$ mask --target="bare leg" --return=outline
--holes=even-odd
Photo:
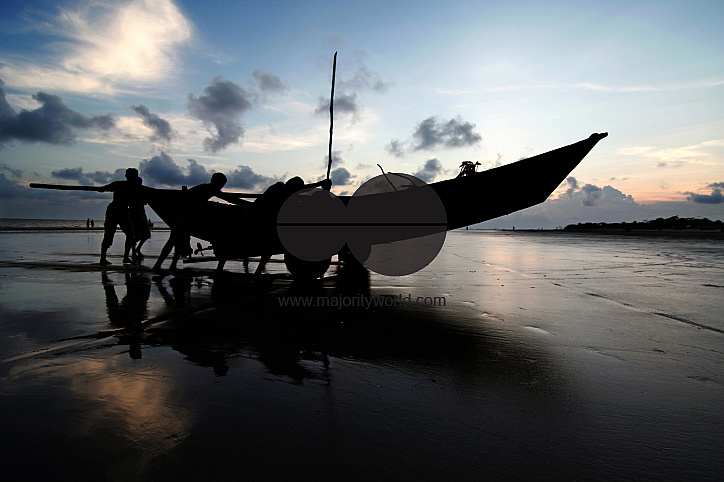
[[[167,241],[164,245],[155,264],[154,263],[153,269],[158,270],[162,269],[162,264],[168,256],[173,248],[174,244],[174,239],[175,237],[173,233],[172,233]]]
[[[258,275],[262,274],[268,261],[270,260],[271,256],[270,254],[263,254],[260,259],[259,263],[256,269],[254,275]]]
[[[133,236],[126,235],[126,239],[124,251],[124,255],[123,262],[124,264],[131,263],[133,262],[129,256],[131,254],[134,247],[135,242]]]
[[[107,265],[111,264],[107,259],[107,253],[108,247],[103,244],[101,246],[100,260],[100,264]]]
[[[146,239],[143,239],[135,246],[134,251],[134,257],[138,259],[144,258],[144,256],[141,251],[141,246],[145,243]]]
[[[174,252],[172,260],[170,267],[171,270],[176,270],[177,268],[177,264],[180,257],[178,250],[174,249]]]

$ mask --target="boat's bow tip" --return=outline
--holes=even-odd
[[[593,139],[600,140],[608,136],[608,133],[606,132],[602,133],[595,133],[591,134],[590,138]]]

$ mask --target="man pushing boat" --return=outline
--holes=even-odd
[[[111,264],[107,259],[107,252],[112,244],[116,230],[119,225],[126,237],[124,252],[123,263],[132,263],[130,256],[135,244],[135,239],[129,209],[134,197],[134,193],[140,190],[140,183],[138,183],[138,170],[134,168],[127,168],[125,174],[126,180],[113,182],[97,189],[100,192],[113,192],[113,197],[106,210],[104,228],[104,236],[101,245],[100,264],[106,265]]]

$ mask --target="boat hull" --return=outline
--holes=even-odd
[[[369,195],[376,198],[371,205],[385,206],[385,212],[408,213],[407,217],[394,216],[388,220],[383,213],[381,219],[385,229],[369,226],[371,230],[382,234],[368,236],[370,244],[389,243],[459,228],[493,219],[544,202],[601,139],[608,134],[594,134],[579,142],[503,166],[470,175],[428,184],[427,190],[431,189],[438,197],[444,210],[444,221],[437,216],[434,223],[426,222],[424,214],[417,220],[421,211],[413,208],[418,204],[415,192],[419,188]],[[274,233],[270,233],[269,225],[256,217],[253,203],[244,201],[239,205],[231,205],[208,201],[191,206],[184,204],[184,191],[146,188],[147,203],[170,228],[212,243],[216,255],[226,259],[256,256],[266,253],[281,254],[286,251]],[[346,226],[344,230],[360,232],[364,231],[364,226]],[[405,229],[388,229],[396,219]],[[426,225],[427,229],[410,229],[411,225]],[[349,206],[350,196],[341,196],[342,201]]]

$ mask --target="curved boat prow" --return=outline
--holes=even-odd
[[[508,214],[544,202],[550,195],[566,178],[600,140],[606,137],[608,133],[594,133],[588,138],[570,145],[512,163],[468,176],[430,184],[441,199],[446,209],[448,229],[454,229],[478,223]]]

